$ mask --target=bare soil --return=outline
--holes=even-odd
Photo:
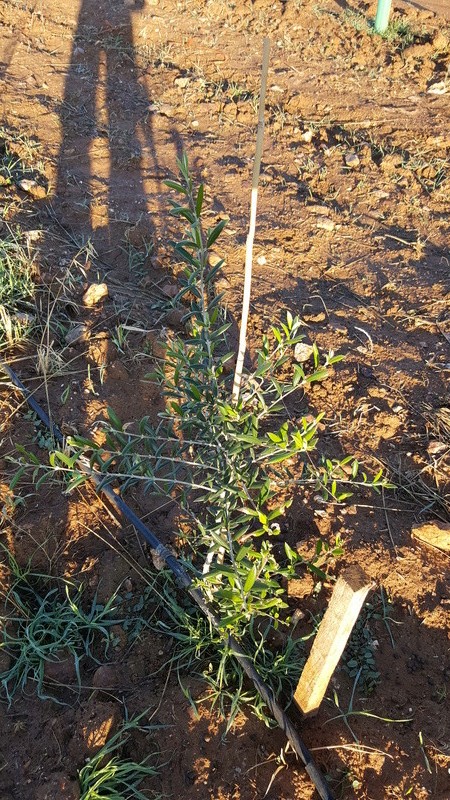
[[[383,466],[401,489],[353,498],[348,506],[322,505],[311,494],[296,498],[281,534],[291,545],[311,554],[319,537],[332,544],[339,533],[346,549],[334,570],[359,562],[390,601],[389,624],[373,618],[370,627],[380,679],[372,695],[355,697],[355,710],[377,715],[349,717],[359,748],[332,703],[325,700],[317,717],[297,724],[338,798],[445,800],[450,797],[448,702],[448,554],[413,541],[410,528],[418,521],[450,518],[450,438],[440,420],[450,404],[449,213],[449,109],[450,30],[445,20],[417,7],[393,9],[399,35],[390,41],[370,34],[364,21],[373,18],[377,4],[328,0],[229,2],[221,0],[0,1],[0,68],[3,80],[1,121],[6,131],[37,142],[37,190],[25,193],[18,185],[0,186],[4,221],[38,231],[39,280],[47,285],[63,275],[80,244],[90,239],[95,250],[85,259],[70,292],[77,311],[66,311],[72,327],[84,323],[86,334],[71,343],[52,342],[66,365],[45,382],[37,371],[34,344],[13,355],[12,364],[65,432],[90,433],[111,405],[125,423],[149,414],[154,419],[164,402],[145,380],[166,329],[180,324],[176,317],[159,319],[154,302],[175,287],[179,268],[170,257],[166,179],[176,172],[175,159],[186,149],[195,178],[206,182],[210,224],[225,214],[231,218],[216,250],[226,261],[221,279],[231,314],[239,318],[263,36],[272,38],[265,139],[259,203],[251,325],[251,346],[286,307],[303,318],[308,341],[346,354],[329,380],[315,387],[308,399],[311,412],[325,411],[322,449],[336,457],[354,453],[371,472]],[[106,673],[83,665],[81,696],[70,689],[68,673],[57,675],[67,706],[36,699],[31,692],[0,708],[2,752],[0,799],[76,797],[75,777],[93,745],[124,716],[147,709],[159,729],[132,742],[133,758],[156,752],[162,767],[152,786],[166,796],[217,800],[304,799],[315,797],[311,783],[291,755],[277,761],[285,742],[281,732],[268,730],[248,713],[225,738],[225,724],[203,703],[197,717],[173,674],[167,677],[168,641],[144,630],[132,645],[121,629]],[[92,595],[97,587],[105,600],[122,583],[137,598],[144,589],[139,576],[108,543],[113,542],[144,566],[151,555],[88,488],[65,497],[54,485],[36,492],[29,484],[19,487],[26,504],[4,519],[3,536],[20,564],[83,581]],[[3,456],[13,453],[17,442],[39,453],[34,427],[10,389],[1,391]],[[175,541],[173,515],[136,492],[127,499],[167,543]],[[309,615],[324,611],[332,586],[312,595],[307,585],[304,596],[291,599],[305,611],[304,632],[312,628]],[[347,709],[353,681],[339,668],[330,688]],[[91,309],[81,302],[88,283],[107,283],[109,296]],[[184,676],[193,696],[200,698],[205,688],[192,677]],[[116,341],[120,324],[141,330],[126,332],[126,343]],[[15,468],[3,457],[5,486]]]

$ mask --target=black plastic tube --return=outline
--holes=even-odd
[[[91,468],[86,458],[80,458],[78,463],[82,472],[88,476],[111,503],[135,528],[165,562],[173,573],[179,585],[187,591],[214,627],[223,633],[219,619],[212,610],[201,591],[193,586],[189,574],[168,549],[162,544],[158,538],[142,521],[125,502],[120,495],[115,493],[109,485],[101,486],[102,476]],[[308,749],[299,736],[295,727],[276,700],[272,691],[262,679],[253,665],[250,657],[235,638],[227,634],[225,638],[229,649],[253,683],[279,726],[284,732],[294,750],[301,760],[319,795],[322,800],[335,800],[323,776],[317,767]],[[60,444],[64,445],[64,437],[60,430],[50,419],[12,369],[5,362],[0,362],[0,366],[8,376],[15,387],[21,391],[30,407],[49,429],[54,437]]]

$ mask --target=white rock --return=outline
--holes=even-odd
[[[188,77],[179,77],[175,79],[174,84],[178,87],[182,89],[186,88],[190,82],[190,78]]]
[[[313,137],[313,133],[312,131],[308,129],[301,134],[301,140],[307,143],[311,142],[311,141]]]
[[[297,362],[302,363],[306,362],[313,354],[313,346],[304,342],[300,342],[295,345],[294,352],[294,357]]]
[[[38,185],[36,181],[35,180],[27,179],[21,179],[17,184],[19,188],[26,192],[30,192],[33,189]]]
[[[92,283],[89,287],[83,296],[83,303],[85,306],[92,307],[96,305],[104,298],[108,296],[109,292],[106,283]]]
[[[262,255],[257,258],[257,263],[262,266],[266,264],[267,262],[266,257],[263,255]]]
[[[441,81],[432,84],[428,89],[427,93],[438,95],[444,94],[448,92],[450,86],[450,82],[445,81]]]

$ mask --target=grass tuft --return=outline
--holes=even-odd
[[[110,639],[108,628],[117,621],[111,618],[115,600],[114,595],[105,606],[97,605],[95,597],[87,613],[82,609],[83,589],[63,579],[57,581],[49,576],[21,569],[11,553],[3,547],[12,581],[10,588],[3,594],[4,610],[0,620],[0,652],[3,656],[3,670],[0,674],[0,683],[9,705],[18,692],[23,692],[32,686],[40,699],[51,699],[60,702],[54,693],[50,693],[46,685],[48,666],[63,662],[73,664],[74,676],[80,689],[80,662],[85,655],[96,661],[93,650],[100,645],[106,653]]]
[[[140,723],[141,716],[125,722],[122,726],[88,762],[78,773],[80,792],[80,800],[147,800],[151,797],[155,800],[160,796],[153,792],[141,792],[140,788],[145,778],[154,777],[157,773],[156,769],[143,761],[139,762],[121,757],[120,752],[129,740],[133,731],[142,730]]]

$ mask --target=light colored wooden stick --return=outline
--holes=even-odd
[[[337,581],[327,610],[321,623],[308,659],[301,676],[293,699],[304,715],[311,715],[317,712],[333,673],[338,663],[368,592],[372,586],[372,582],[361,567],[355,565],[344,571]]]
[[[239,344],[232,393],[232,402],[237,403],[239,397],[246,346],[247,330],[251,290],[253,247],[256,224],[257,200],[260,170],[263,145],[265,96],[267,84],[270,44],[269,38],[265,38],[263,44],[263,51],[262,70],[255,158],[253,171],[249,230],[246,242],[245,269],[243,300]]]

